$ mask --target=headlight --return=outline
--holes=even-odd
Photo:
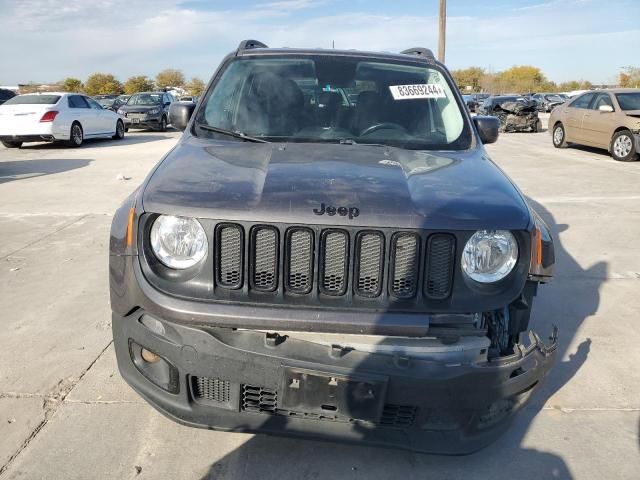
[[[508,230],[479,230],[467,242],[463,250],[461,263],[463,271],[473,280],[483,283],[491,283],[501,280],[511,272],[517,262],[518,254],[518,247],[516,239]]]
[[[160,110],[159,108],[155,108],[150,110],[149,109],[148,114],[153,115],[157,114],[161,111]]]
[[[126,112],[122,109],[118,109],[117,112],[120,115],[125,115]]]
[[[168,267],[176,269],[184,269],[194,266],[205,258],[208,250],[208,243],[204,230],[198,221],[192,218],[161,215],[155,221],[152,227],[150,236],[152,249],[157,258]]]

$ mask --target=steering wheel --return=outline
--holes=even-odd
[[[384,122],[382,123],[375,124],[367,128],[360,133],[360,136],[364,136],[379,130],[382,129],[392,129],[399,130],[405,133],[408,133],[405,127],[399,124],[390,122]]]

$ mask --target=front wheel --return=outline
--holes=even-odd
[[[567,146],[565,131],[563,126],[560,122],[554,126],[552,137],[554,147],[559,148],[566,148]]]
[[[167,121],[166,117],[163,116],[161,120],[161,121],[159,129],[162,132],[166,132],[167,130]]]
[[[81,146],[83,142],[84,137],[83,136],[83,130],[81,126],[78,122],[74,122],[71,127],[70,134],[69,146],[76,148]]]
[[[120,120],[118,120],[116,124],[116,130],[114,136],[111,138],[118,140],[120,140],[124,138],[125,134],[125,130],[124,123]]]
[[[611,153],[613,158],[618,161],[633,161],[637,159],[637,153],[634,143],[633,135],[629,130],[624,130],[615,133],[612,139]]]
[[[22,142],[3,141],[1,142],[5,148],[20,148],[22,144]]]

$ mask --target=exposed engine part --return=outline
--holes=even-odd
[[[509,326],[510,316],[508,306],[501,309],[489,312],[482,313],[483,321],[483,326],[488,327],[488,336],[490,340],[490,357],[495,356],[509,354],[513,352],[513,347],[517,340],[517,335],[511,335],[509,331]]]

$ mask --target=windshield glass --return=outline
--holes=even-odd
[[[37,95],[24,95],[16,96],[6,101],[3,105],[32,104],[47,104],[52,105],[57,103],[61,97],[58,95]]]
[[[155,105],[161,103],[162,98],[162,94],[150,94],[144,93],[146,94],[136,94],[130,97],[128,101],[127,100],[127,105]]]
[[[545,97],[547,101],[554,102],[562,102],[564,101],[560,96],[556,95],[548,95]]]
[[[294,142],[336,142],[348,140],[358,143],[373,143],[415,149],[467,149],[471,140],[470,130],[461,112],[451,87],[442,73],[433,66],[402,63],[357,57],[310,55],[299,58],[290,56],[232,60],[213,89],[208,93],[196,117],[196,135],[217,137],[221,134],[209,131],[205,127],[216,127],[271,141]]]
[[[640,90],[639,92],[619,93],[615,94],[616,97],[621,109],[625,111],[634,110],[640,110]]]

